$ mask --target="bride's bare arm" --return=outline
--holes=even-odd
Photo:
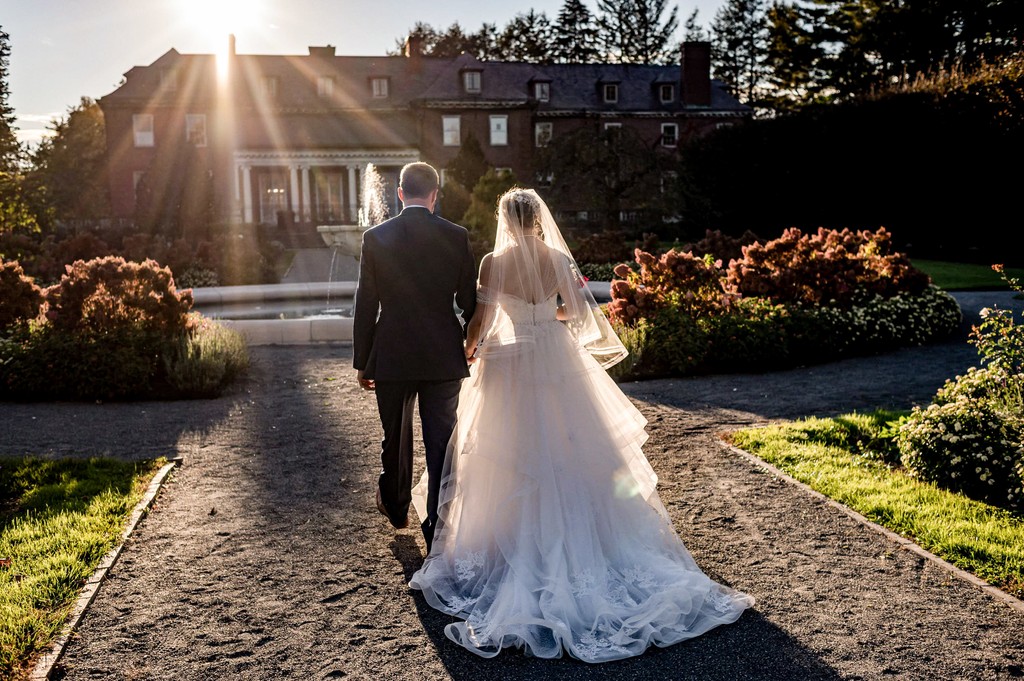
[[[478,301],[477,308],[468,326],[465,347],[466,359],[472,359],[483,332],[490,324],[493,317],[493,308],[491,303]],[[486,254],[482,261],[479,282],[486,282],[490,273],[491,254]]]

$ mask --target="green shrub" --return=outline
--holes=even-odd
[[[42,291],[29,277],[25,276],[22,268],[18,262],[0,262],[0,334],[17,325],[24,325],[30,320],[38,316],[43,299]]]

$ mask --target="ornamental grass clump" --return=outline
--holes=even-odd
[[[982,313],[982,322],[972,329],[970,341],[978,349],[983,365],[949,381],[938,392],[933,403],[925,408],[916,408],[900,430],[897,439],[903,463],[913,475],[961,492],[970,497],[1013,509],[1024,509],[1024,326],[1016,322],[1011,310],[985,309]],[[1004,280],[1015,290],[1021,291],[1019,282],[1004,276]]]

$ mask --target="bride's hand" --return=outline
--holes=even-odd
[[[471,365],[477,362],[477,357],[475,356],[477,349],[477,345],[475,345],[465,347],[465,355],[467,364]]]

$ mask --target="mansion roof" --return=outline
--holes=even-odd
[[[581,113],[629,114],[658,112],[675,115],[700,112],[745,115],[751,110],[731,96],[720,81],[712,80],[710,107],[687,104],[681,96],[682,70],[678,65],[601,64],[540,64],[482,61],[467,53],[455,58],[388,56],[381,57],[335,56],[333,48],[311,47],[309,55],[231,55],[230,64],[233,103],[288,113],[313,113],[342,110],[380,112],[425,107],[534,108],[538,114]],[[120,88],[100,99],[103,106],[172,106],[185,100],[213,104],[216,96],[216,59],[214,55],[183,55],[172,48],[150,65],[131,68]],[[462,75],[468,71],[479,73],[479,91],[467,91]],[[617,102],[605,102],[602,85],[617,84]],[[535,83],[548,83],[549,101],[538,100]],[[674,97],[663,103],[659,85],[675,85]],[[386,81],[386,97],[374,92],[374,79]],[[265,97],[266,79],[273,79],[273,98]],[[329,94],[317,85],[323,78],[331,80]]]

